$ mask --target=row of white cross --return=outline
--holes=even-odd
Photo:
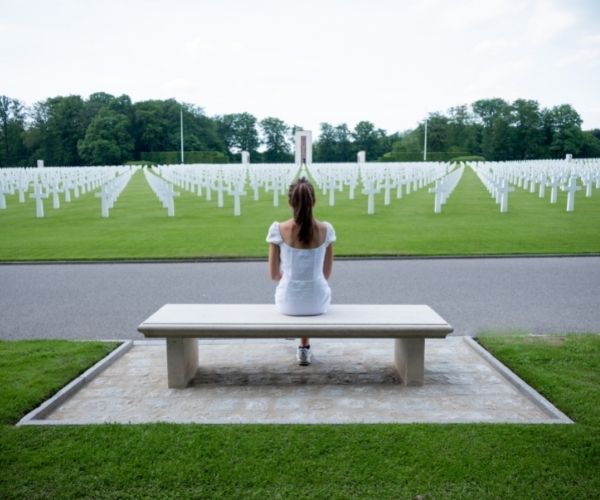
[[[260,189],[273,192],[273,206],[278,208],[281,195],[285,194],[296,172],[296,167],[292,164],[266,164],[252,165],[248,164],[238,165],[207,165],[198,164],[192,165],[158,166],[155,170],[165,181],[195,194],[199,197],[204,194],[207,201],[212,201],[213,192],[216,192],[218,208],[224,208],[224,198],[226,194],[233,198],[233,216],[241,216],[241,204],[240,197],[247,195],[245,190],[248,183],[253,192],[253,199],[258,202]]]
[[[95,194],[95,196],[101,198],[101,216],[105,218],[109,218],[109,211],[114,205],[134,174],[137,172],[137,169],[128,169],[116,177],[102,184],[100,191]]]
[[[388,206],[391,202],[391,190],[396,189],[396,199],[402,198],[403,193],[408,194],[419,189],[444,176],[451,170],[452,166],[448,164],[438,163],[409,163],[396,162],[392,163],[365,163],[313,164],[311,168],[311,174],[324,196],[328,196],[329,206],[335,206],[335,191],[342,192],[347,185],[349,192],[348,197],[351,201],[355,199],[355,191],[358,185],[362,185],[362,193],[367,196],[367,215],[375,214],[375,195],[384,192],[384,205]]]
[[[429,189],[429,193],[433,193],[435,195],[434,202],[434,213],[442,213],[442,205],[446,203],[447,200],[460,181],[464,170],[464,166],[462,163],[459,168],[452,171],[440,179],[435,181],[435,186]]]
[[[19,203],[25,203],[28,196],[36,201],[36,217],[41,218],[45,217],[43,200],[52,196],[52,205],[54,209],[60,209],[60,194],[64,194],[64,201],[69,204],[72,199],[71,194],[76,199],[81,195],[99,188],[116,177],[128,172],[132,172],[139,167],[119,166],[106,166],[104,167],[47,167],[42,169],[34,168],[8,168],[0,169],[0,209],[7,209],[6,195],[12,195],[18,192]]]
[[[147,182],[162,204],[167,210],[167,216],[175,216],[175,210],[174,197],[180,195],[180,193],[174,190],[173,184],[165,180],[153,173],[148,169],[144,169],[144,175]]]
[[[500,176],[492,176],[487,169],[479,165],[470,165],[484,185],[487,190],[494,199],[495,197],[495,202],[500,205],[500,212],[504,213],[508,211],[508,193],[514,191],[514,188],[509,187],[507,179]]]
[[[570,212],[575,210],[575,193],[585,187],[585,197],[591,197],[593,187],[600,188],[600,159],[590,159],[588,160],[534,160],[514,162],[497,162],[475,163],[472,167],[488,190],[501,206],[501,212],[506,212],[508,208],[508,193],[514,191],[516,187],[524,189],[531,193],[538,193],[539,198],[545,198],[546,188],[550,188],[550,204],[557,203],[559,189],[567,193],[566,211]]]

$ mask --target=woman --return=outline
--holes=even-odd
[[[293,218],[281,223],[275,222],[270,227],[266,240],[269,244],[269,273],[272,280],[278,282],[275,294],[275,304],[280,312],[287,315],[316,315],[325,313],[330,303],[331,292],[327,281],[331,275],[333,262],[333,243],[336,238],[333,227],[329,223],[316,220],[311,213],[316,202],[314,188],[306,178],[301,178],[289,186],[288,201],[293,211]],[[301,338],[297,354],[297,359],[300,365],[308,365],[311,361],[310,343],[309,338]]]

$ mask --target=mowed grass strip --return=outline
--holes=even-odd
[[[600,380],[600,336],[571,335],[551,338],[486,338],[481,341],[576,420],[575,425],[291,425],[287,426],[253,425],[108,425],[69,427],[23,427],[0,426],[0,497],[5,498],[224,498],[418,498],[594,498],[600,490]],[[52,360],[31,352],[28,379],[44,381],[45,365]],[[3,409],[13,422],[30,408],[23,406]],[[47,383],[48,390],[58,388],[53,381]],[[12,359],[9,347],[2,354]],[[9,380],[4,367],[1,379]],[[7,406],[5,397],[0,405]]]
[[[273,193],[261,191],[259,201],[253,201],[251,189],[241,200],[242,216],[233,217],[233,198],[225,195],[223,208],[218,208],[216,191],[210,201],[184,190],[175,200],[176,216],[169,218],[141,173],[137,172],[106,219],[100,218],[100,201],[91,192],[68,204],[61,200],[61,209],[53,209],[51,199],[45,200],[46,219],[35,219],[35,200],[19,205],[17,194],[7,197],[8,208],[0,212],[0,261],[40,260],[265,257],[267,249],[264,239],[271,221],[290,218],[286,197],[281,196],[279,208],[273,208]],[[375,197],[376,214],[367,216],[367,197],[357,189],[356,200],[348,200],[348,190],[336,192],[335,207],[328,207],[328,196],[317,193],[316,216],[333,224],[337,232],[336,254],[346,256],[462,255],[600,253],[600,193],[596,190],[590,199],[577,192],[575,212],[566,213],[566,194],[560,191],[557,204],[549,204],[550,190],[543,199],[520,188],[509,195],[509,213],[502,213],[471,168],[466,168],[462,179],[439,214],[433,214],[433,195],[425,188],[398,199],[392,189],[391,205],[385,206],[383,191]]]

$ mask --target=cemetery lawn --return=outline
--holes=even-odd
[[[273,208],[273,193],[260,192],[260,201],[253,201],[251,189],[241,200],[242,215],[234,218],[232,197],[225,196],[225,208],[218,208],[216,192],[210,202],[184,190],[175,200],[176,217],[169,217],[147,184],[142,173],[138,172],[133,177],[106,219],[100,217],[100,201],[90,192],[67,204],[62,197],[60,209],[53,209],[51,199],[45,199],[45,219],[35,218],[35,201],[31,199],[20,205],[17,194],[6,196],[8,209],[0,211],[0,261],[63,260],[90,260],[265,257],[267,250],[265,238],[268,227],[275,220],[284,220],[291,217],[286,198],[281,196],[279,208]],[[383,191],[375,198],[376,214],[367,216],[367,196],[357,193],[355,201],[348,200],[348,192],[336,193],[335,207],[328,207],[328,197],[318,193],[315,213],[318,218],[330,221],[337,231],[336,254],[344,256],[396,256],[534,254],[580,254],[600,252],[600,191],[594,190],[592,198],[586,198],[581,190],[577,193],[574,212],[566,213],[566,193],[559,192],[557,204],[549,204],[549,188],[544,199],[518,188],[509,197],[509,212],[503,215],[471,168],[467,167],[460,182],[439,214],[433,214],[433,196],[424,188],[398,199],[392,189],[391,205],[383,206]]]
[[[13,427],[17,420],[50,393],[59,388],[75,374],[65,369],[62,380],[47,374],[66,359],[82,368],[104,353],[94,343],[1,342],[0,382],[2,424],[0,428],[0,497],[5,498],[211,497],[264,498],[355,498],[588,498],[597,496],[600,483],[600,335],[567,335],[558,337],[484,337],[480,342],[577,421],[574,425],[424,425],[173,425],[169,424],[32,427]]]

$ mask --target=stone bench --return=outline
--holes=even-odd
[[[166,304],[141,324],[137,329],[148,338],[166,338],[168,382],[169,388],[185,388],[194,376],[198,367],[198,338],[282,338],[299,337],[322,338],[396,338],[394,353],[396,367],[404,385],[419,385],[423,383],[424,365],[424,347],[426,338],[443,338],[453,331],[452,327],[427,305],[331,305],[326,314],[315,316],[288,316],[280,314],[273,304]]]

